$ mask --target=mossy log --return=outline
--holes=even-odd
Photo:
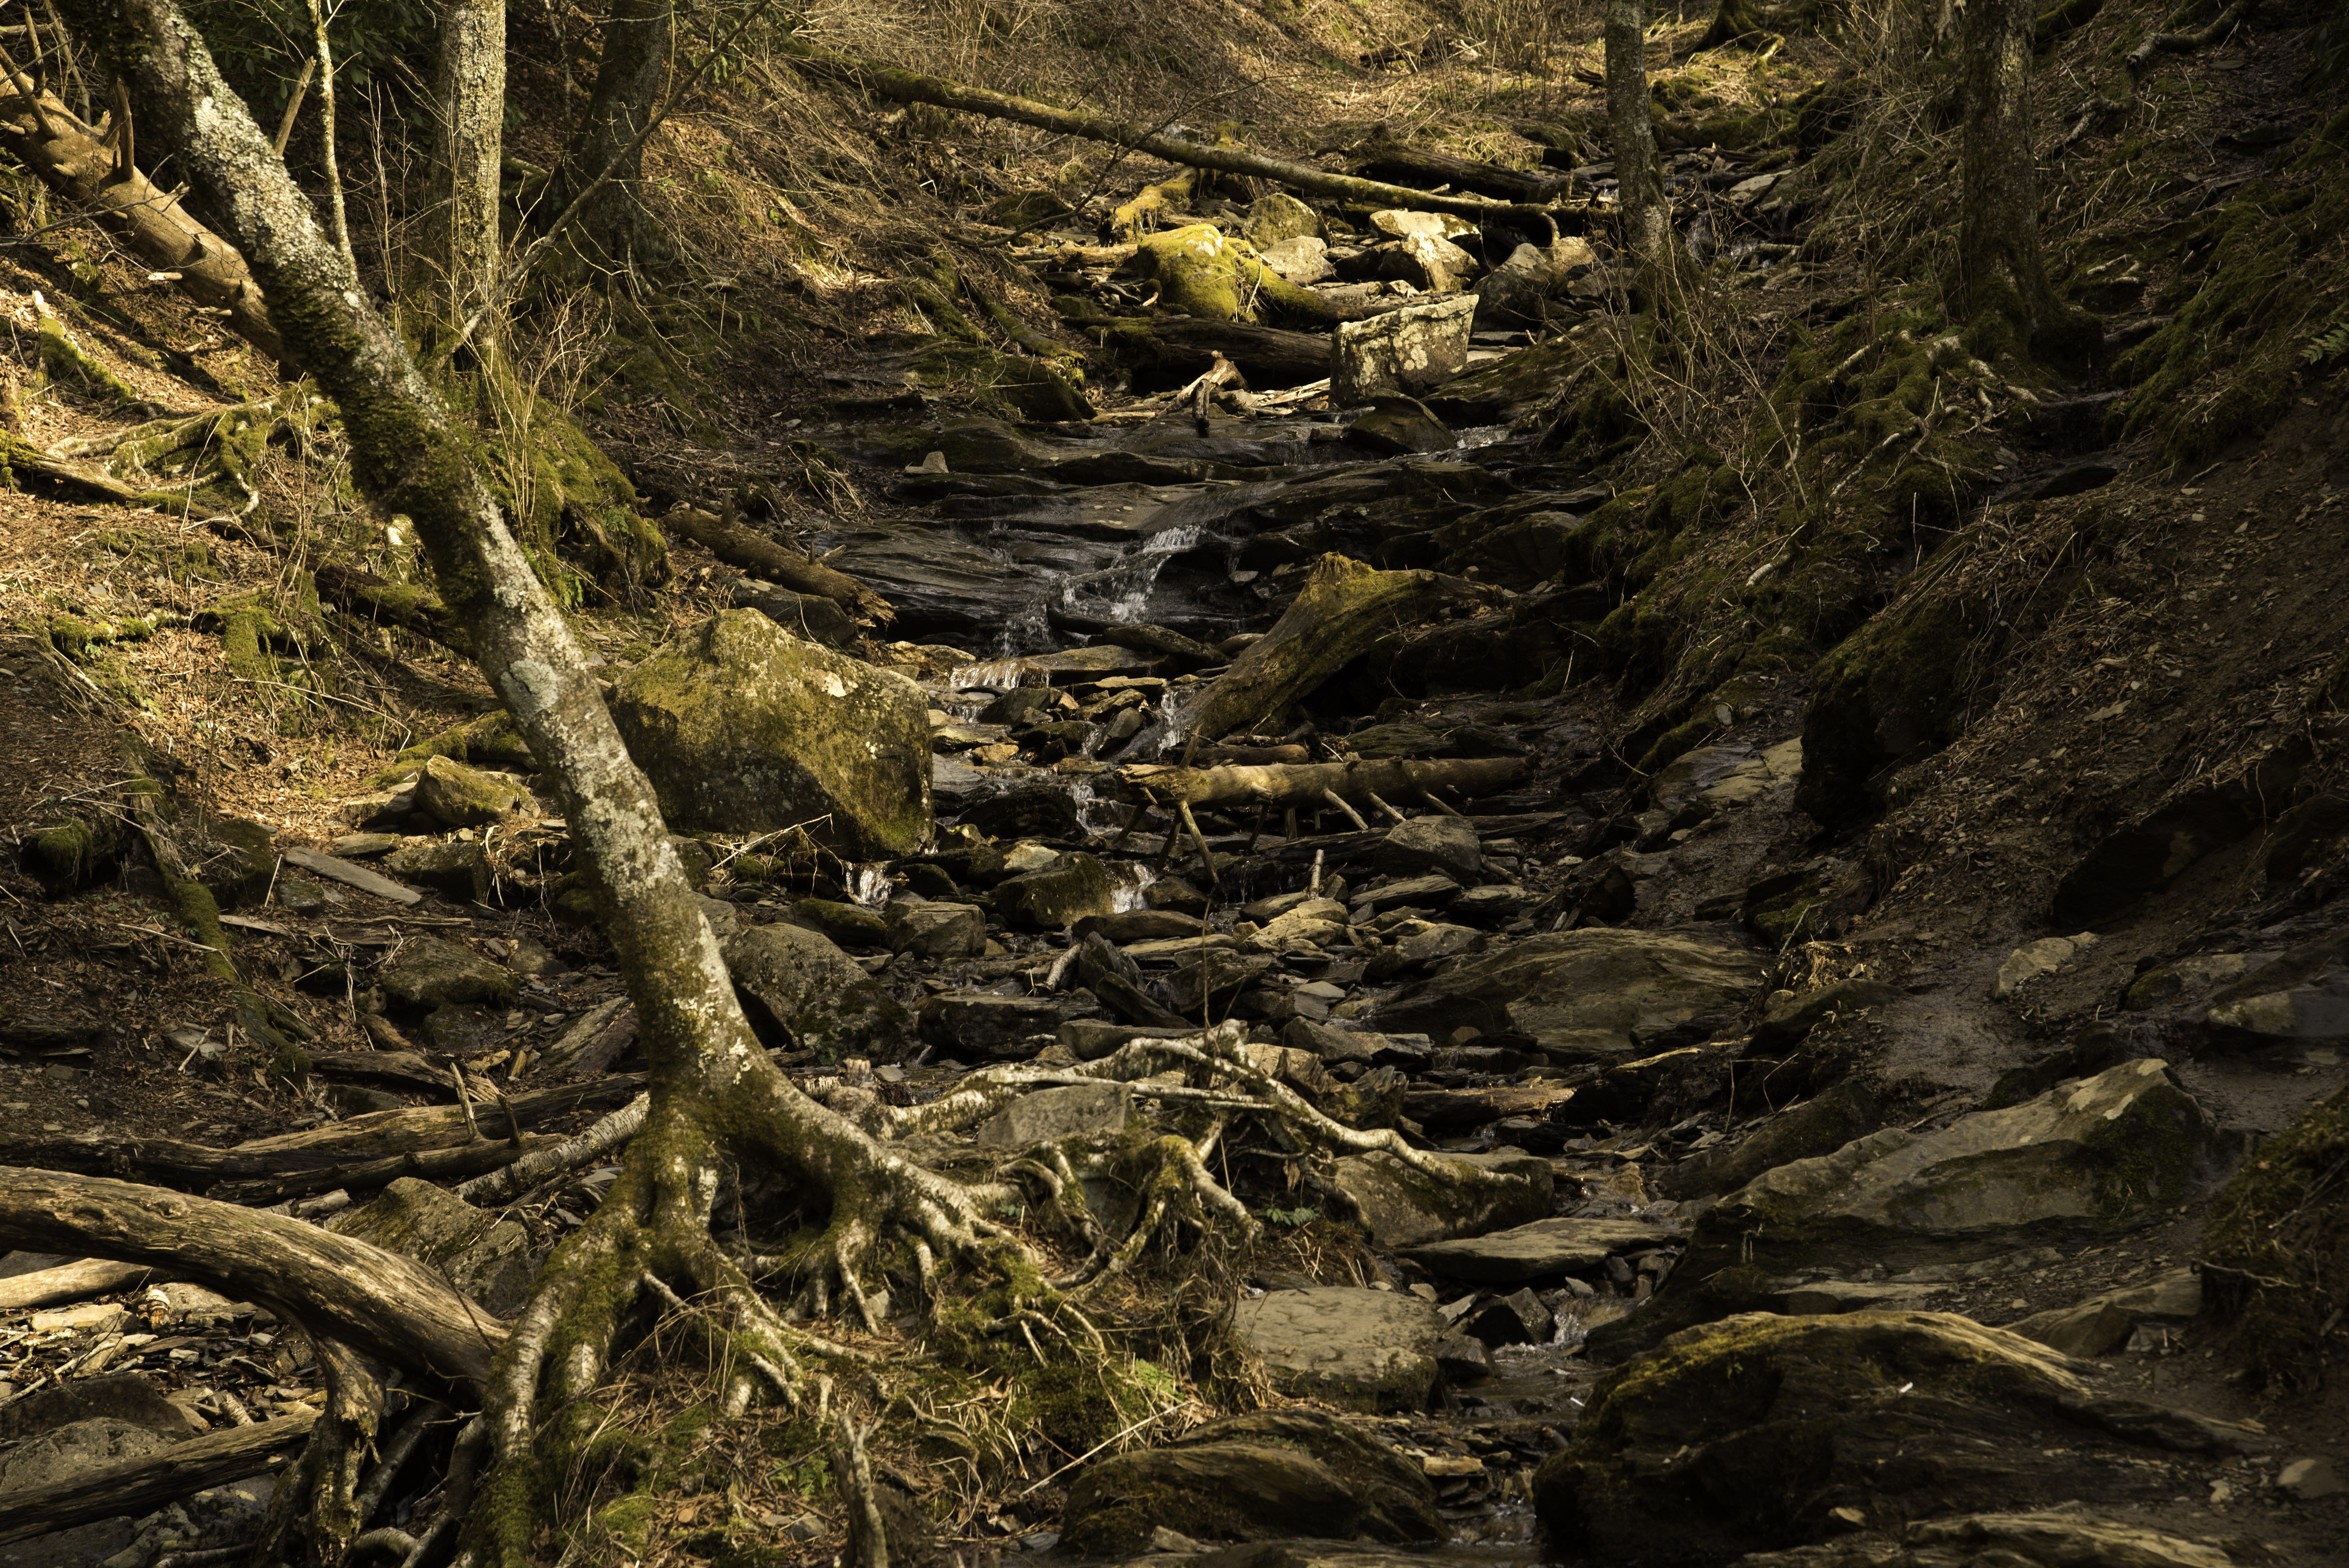
[[[314,576],[319,598],[359,619],[408,631],[469,656],[471,640],[455,616],[430,591],[416,585],[398,583],[346,562],[327,562],[316,566]]]
[[[1447,185],[1513,203],[1545,205],[1566,199],[1571,191],[1571,177],[1522,170],[1390,142],[1372,142],[1349,160],[1357,174],[1370,175],[1398,184]]]
[[[1106,116],[1070,110],[834,53],[797,38],[784,38],[779,49],[795,69],[813,78],[855,88],[900,102],[921,102],[1127,148],[1177,164],[1278,181],[1296,191],[1349,202],[1533,222],[1555,222],[1583,208],[1498,202],[1474,196],[1441,195],[1350,175],[1341,175],[1226,145],[1208,145]]]
[[[799,593],[833,600],[853,614],[883,624],[895,621],[895,610],[882,596],[858,581],[746,527],[694,508],[678,508],[662,517],[660,525],[669,532],[698,543],[724,562]]]
[[[1130,798],[1147,796],[1167,804],[1275,807],[1319,805],[1331,793],[1350,803],[1370,805],[1373,796],[1388,800],[1418,801],[1423,792],[1442,789],[1470,797],[1507,789],[1524,779],[1527,764],[1516,757],[1434,761],[1362,759],[1316,764],[1231,765],[1195,768],[1161,764],[1132,764],[1114,776],[1121,792]]]
[[[1346,664],[1383,637],[1423,620],[1438,608],[1471,591],[1468,585],[1427,571],[1381,572],[1346,557],[1327,553],[1313,567],[1302,592],[1268,634],[1247,649],[1226,673],[1206,687],[1181,721],[1185,734],[1204,742],[1266,720],[1319,687]]]
[[[95,211],[102,223],[163,280],[175,283],[199,304],[222,313],[224,324],[273,359],[283,357],[282,346],[261,293],[236,248],[199,222],[180,203],[178,196],[155,186],[131,164],[129,127],[103,120],[98,129],[84,124],[51,94],[28,92],[21,77],[0,101],[0,145],[77,209]]]
[[[1245,242],[1226,235],[1212,224],[1199,223],[1159,233],[1142,242],[1126,269],[1159,284],[1158,307],[1170,313],[1224,321],[1254,322],[1262,312],[1321,325],[1334,325],[1340,315],[1323,296],[1292,284],[1261,262]]]
[[[1333,354],[1330,336],[1237,321],[1221,321],[1191,316],[1171,316],[1157,319],[1115,318],[1086,323],[1101,331],[1103,346],[1134,375],[1136,386],[1146,391],[1181,386],[1209,371],[1219,354],[1236,365],[1252,390],[1293,387],[1330,377]]]

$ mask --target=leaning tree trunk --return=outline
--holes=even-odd
[[[1965,9],[1961,37],[1963,108],[1961,227],[1955,292],[1958,319],[1973,323],[2003,317],[2009,343],[1982,345],[2027,356],[2033,344],[2063,315],[2047,283],[2039,235],[2038,177],[2033,145],[2032,57],[2036,10],[2031,0],[1971,0]]]
[[[623,263],[636,250],[641,217],[642,133],[655,112],[667,70],[673,31],[672,0],[617,0],[605,27],[600,63],[588,109],[568,156],[565,195],[587,191],[586,205],[577,220],[580,246],[592,259]],[[552,210],[560,211],[568,201],[557,201]],[[608,171],[601,185],[590,185]]]
[[[436,323],[452,330],[479,315],[484,317],[470,339],[477,353],[488,353],[494,343],[494,325],[485,308],[496,288],[501,252],[500,187],[505,88],[505,0],[444,0],[435,89],[438,113],[432,169],[436,187],[416,284]]]
[[[1645,61],[1645,11],[1640,0],[1609,0],[1604,31],[1607,93],[1619,197],[1620,233],[1624,248],[1632,256],[1644,282],[1652,280],[1667,265],[1671,234],[1650,114],[1650,93]]]

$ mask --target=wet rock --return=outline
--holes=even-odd
[[[1645,1222],[1593,1218],[1549,1218],[1478,1236],[1402,1248],[1402,1255],[1438,1277],[1479,1284],[1513,1284],[1552,1280],[1594,1268],[1609,1257],[1677,1243],[1683,1238],[1676,1228]]]
[[[835,600],[799,593],[759,579],[738,579],[728,591],[735,607],[758,611],[800,639],[843,650],[854,649],[860,639],[859,628]]]
[[[1384,457],[1453,450],[1458,444],[1457,438],[1433,412],[1416,399],[1393,393],[1379,393],[1371,399],[1373,407],[1348,428],[1349,441]]]
[[[1857,1079],[1847,1079],[1808,1100],[1776,1114],[1744,1137],[1692,1154],[1661,1174],[1659,1184],[1669,1196],[1682,1200],[1734,1191],[1775,1167],[1795,1161],[1829,1153],[1882,1126],[1882,1106],[1874,1088]]]
[[[406,941],[379,974],[378,982],[388,997],[396,1004],[419,1010],[471,1002],[511,1007],[516,996],[516,980],[510,972],[470,948],[441,938],[420,934]]]
[[[1352,1202],[1374,1244],[1393,1250],[1524,1225],[1550,1212],[1554,1179],[1547,1161],[1512,1148],[1483,1154],[1444,1153],[1435,1157],[1465,1171],[1468,1179],[1454,1182],[1412,1170],[1391,1154],[1377,1152],[1339,1161],[1332,1173],[1334,1185]]]
[[[1691,1035],[1701,1037],[1733,1019],[1766,971],[1762,956],[1713,940],[1644,931],[1596,928],[1530,938],[1497,954],[1469,959],[1383,1004],[1369,1021],[1383,1031],[1404,1033],[1473,1027],[1486,1033],[1529,1034],[1553,1061],[1576,1062],[1646,1055]]]
[[[793,922],[811,928],[843,948],[885,949],[892,946],[892,930],[887,916],[864,907],[835,900],[810,898],[796,901],[791,908]]]
[[[1241,231],[1248,244],[1261,255],[1268,248],[1298,239],[1319,236],[1322,223],[1318,214],[1303,201],[1284,192],[1270,192],[1256,199],[1249,206]]]
[[[2015,949],[2000,966],[1994,984],[1995,994],[2002,997],[2011,996],[2032,981],[2059,970],[2099,940],[2093,933],[2083,933],[2071,937],[2050,937],[2034,940]]]
[[[2349,931],[2301,945],[2229,985],[2216,995],[2205,1019],[2213,1037],[2224,1044],[2269,1045],[2288,1042],[2327,1042],[2349,1039]]]
[[[1097,934],[1112,944],[1174,939],[1202,934],[1206,928],[1199,917],[1172,909],[1134,910],[1086,917],[1074,923],[1072,934],[1081,938]]]
[[[1483,861],[1482,841],[1472,824],[1458,817],[1426,816],[1398,824],[1388,832],[1374,852],[1373,866],[1382,874],[1408,877],[1432,873],[1445,876],[1463,885],[1473,882],[1481,872]]]
[[[482,844],[471,839],[410,839],[382,860],[385,870],[401,879],[430,889],[458,902],[482,902],[489,896],[492,883],[492,867]]]
[[[1464,1316],[1458,1325],[1462,1332],[1493,1347],[1511,1345],[1547,1343],[1555,1325],[1552,1313],[1529,1288],[1522,1288],[1508,1296],[1494,1298]]]
[[[975,1136],[979,1145],[996,1148],[1017,1148],[1070,1138],[1089,1138],[1114,1134],[1123,1130],[1131,1103],[1131,1089],[1126,1084],[1081,1084],[1023,1094],[978,1128]]]
[[[1455,896],[1446,907],[1446,913],[1460,919],[1488,924],[1502,923],[1526,914],[1537,901],[1536,895],[1520,885],[1510,883],[1469,889]]]
[[[1025,1044],[1035,1037],[1053,1035],[1061,1022],[1061,1006],[1051,998],[1036,996],[1010,997],[989,994],[948,992],[925,999],[916,1016],[919,1037],[943,1052],[988,1059],[1026,1056]]]
[[[619,676],[611,704],[615,722],[658,794],[664,815],[676,830],[768,831],[800,824],[846,859],[881,859],[915,850],[932,830],[927,699],[905,678],[792,636],[758,612],[732,609],[691,629]]]
[[[1156,994],[1174,1015],[1185,1019],[1222,1016],[1244,990],[1268,972],[1274,961],[1270,956],[1241,954],[1226,948],[1206,947],[1198,950],[1195,957],[1185,956],[1155,987]]]
[[[393,1181],[373,1202],[335,1217],[327,1229],[425,1263],[489,1313],[503,1317],[514,1312],[527,1296],[534,1268],[526,1230],[518,1222],[475,1207],[428,1182],[409,1177]]]
[[[2242,1451],[2260,1443],[2254,1433],[2101,1392],[2086,1380],[2095,1369],[2030,1341],[1949,1314],[1860,1312],[1834,1316],[1742,1315],[1678,1335],[1600,1382],[1568,1449],[1544,1463],[1533,1482],[1537,1510],[1564,1552],[1663,1563],[1720,1563],[1746,1552],[1840,1536],[1853,1522],[2056,1502],[2085,1494],[2122,1505],[2161,1501],[2175,1488],[2165,1465],[2139,1463],[2147,1447],[2187,1452]]]
[[[1433,1352],[1440,1373],[1446,1381],[1454,1384],[1471,1382],[1491,1376],[1494,1368],[1490,1347],[1482,1340],[1466,1334],[1452,1334],[1438,1342]]]
[[[1473,927],[1431,922],[1408,922],[1395,932],[1394,960],[1401,965],[1424,967],[1450,958],[1483,951],[1490,941],[1486,934]]]
[[[1359,322],[1340,323],[1337,327],[1330,397],[1335,407],[1360,407],[1381,393],[1420,394],[1455,377],[1465,365],[1475,301],[1464,296],[1402,309]]]
[[[1203,918],[1210,907],[1206,894],[1183,877],[1162,877],[1143,889],[1143,903],[1149,909],[1173,912]]]
[[[513,776],[474,769],[442,756],[428,757],[412,781],[414,809],[451,829],[489,826],[512,818],[535,814],[540,808],[528,788]]]
[[[1257,933],[1246,940],[1250,948],[1272,953],[1299,943],[1325,945],[1343,941],[1347,933],[1345,906],[1329,899],[1308,899],[1269,918]]]
[[[1733,1310],[1764,1276],[1803,1274],[1837,1276],[1971,1261],[2022,1248],[2127,1230],[2177,1206],[2192,1189],[2212,1148],[2213,1125],[2202,1108],[2173,1082],[2161,1062],[2143,1059],[2074,1083],[2013,1109],[1974,1113],[1937,1132],[1920,1135],[1895,1127],[1861,1138],[1831,1154],[1779,1166],[1723,1199],[1699,1220],[1682,1265],[1645,1313],[1594,1330],[1594,1346],[1609,1354],[1651,1342],[1675,1328]]]
[[[996,909],[1009,923],[1025,929],[1045,931],[1064,930],[1084,917],[1113,913],[1113,890],[1106,870],[1094,856],[1078,851],[1062,855],[1050,868],[1012,877],[998,884],[994,891]]]
[[[1461,894],[1461,883],[1449,875],[1433,874],[1405,877],[1370,887],[1361,895],[1357,906],[1376,913],[1406,906],[1431,908],[1446,906]]]
[[[951,903],[926,903],[893,910],[888,921],[888,944],[893,951],[928,960],[949,960],[978,956],[985,950],[986,923],[983,912],[972,905]]]
[[[2200,1315],[2203,1295],[2200,1275],[2194,1269],[2179,1269],[2136,1285],[2101,1294],[2068,1308],[2036,1314],[2007,1326],[2007,1330],[2068,1355],[2085,1358],[2108,1354],[2126,1344],[2139,1324],[2150,1321],[2168,1326],[2181,1326]]]
[[[901,1039],[907,1021],[904,1008],[864,973],[864,969],[823,934],[786,923],[774,923],[746,930],[723,944],[722,954],[752,1025],[786,1036],[796,1049],[831,1052],[835,1057],[868,1052]]]
[[[1304,1411],[1269,1411],[1208,1423],[1167,1447],[1140,1449],[1100,1460],[1086,1469],[1071,1487],[1062,1518],[1065,1548],[1088,1556],[1129,1553],[1148,1545],[1155,1533],[1178,1528],[1183,1536],[1212,1541],[1257,1541],[1307,1535],[1329,1542],[1359,1539],[1393,1542],[1436,1541],[1444,1534],[1432,1488],[1420,1469],[1391,1447],[1326,1415]]]
[[[1232,1322],[1237,1337],[1260,1358],[1278,1389],[1293,1397],[1320,1398],[1344,1408],[1381,1411],[1423,1409],[1436,1387],[1437,1373],[1433,1351],[1444,1326],[1434,1308],[1419,1298],[1396,1293],[1340,1286],[1318,1286],[1308,1289],[1275,1291],[1238,1305]]]

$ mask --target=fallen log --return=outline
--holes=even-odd
[[[0,1501],[0,1544],[12,1543],[100,1519],[143,1515],[192,1493],[254,1475],[276,1460],[293,1455],[307,1439],[319,1414],[306,1407],[287,1415],[177,1442],[148,1457],[86,1471],[57,1482],[16,1492]]]
[[[1568,197],[1573,182],[1570,176],[1539,174],[1392,143],[1373,142],[1349,161],[1353,171],[1396,182],[1424,181],[1432,185],[1450,184],[1460,189],[1509,202],[1544,204]]]
[[[1274,807],[1305,807],[1319,804],[1330,794],[1350,803],[1370,804],[1372,797],[1418,803],[1421,790],[1447,789],[1467,797],[1498,791],[1523,780],[1527,765],[1522,758],[1495,758],[1454,760],[1361,759],[1315,764],[1231,765],[1200,768],[1154,763],[1129,764],[1114,776],[1121,795],[1130,799],[1147,795],[1164,804]]]
[[[1329,377],[1333,353],[1330,335],[1303,333],[1250,323],[1190,316],[1169,316],[1161,318],[1108,317],[1073,318],[1071,325],[1101,333],[1102,345],[1133,375],[1139,390],[1162,390],[1209,371],[1219,355],[1234,363],[1252,390],[1292,387]]]
[[[1477,197],[1435,194],[1272,158],[1234,146],[1208,145],[1101,115],[1070,110],[836,54],[797,38],[782,38],[778,50],[792,67],[809,77],[859,88],[900,102],[920,102],[1127,148],[1174,163],[1278,181],[1297,191],[1348,202],[1556,225],[1561,218],[1581,218],[1586,208],[1498,202]]]
[[[51,95],[36,91],[18,75],[0,102],[0,145],[74,207],[89,210],[102,225],[152,270],[150,281],[171,282],[273,360],[283,358],[282,346],[261,293],[236,248],[188,214],[176,195],[154,186],[131,162],[133,148],[128,121],[102,120],[99,128],[88,127]]]
[[[1340,555],[1326,554],[1314,564],[1303,590],[1268,634],[1244,651],[1224,675],[1207,686],[1182,719],[1182,731],[1197,741],[1211,741],[1237,729],[1258,726],[1313,690],[1384,636],[1427,618],[1443,605],[1475,593],[1473,585],[1421,570],[1381,572]]]
[[[0,1311],[16,1311],[86,1299],[91,1296],[135,1288],[152,1277],[155,1271],[134,1264],[87,1258],[0,1280]]]
[[[443,603],[428,590],[410,584],[397,583],[348,563],[328,561],[315,567],[314,578],[319,597],[354,617],[375,624],[394,626],[432,641],[471,658],[471,639]]]
[[[664,531],[700,544],[721,561],[801,593],[833,600],[854,614],[885,624],[895,620],[894,608],[878,593],[857,580],[747,528],[698,509],[679,506],[662,517],[657,523]]]
[[[1521,1085],[1506,1085],[1479,1088],[1408,1090],[1403,1098],[1403,1115],[1429,1129],[1453,1130],[1485,1124],[1508,1117],[1542,1116],[1575,1097],[1575,1088],[1555,1083],[1544,1082]]]
[[[460,1297],[430,1267],[394,1253],[283,1216],[154,1187],[52,1171],[0,1168],[0,1240],[16,1246],[71,1252],[164,1268],[235,1299],[300,1303],[304,1318],[368,1355],[436,1376],[478,1385],[484,1383],[505,1326]]]

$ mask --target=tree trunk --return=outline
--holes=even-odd
[[[616,0],[605,25],[600,63],[587,111],[569,153],[563,199],[552,204],[556,211],[608,169],[611,176],[591,192],[577,222],[581,249],[591,258],[605,263],[624,263],[636,250],[641,215],[641,134],[655,111],[667,73],[673,30],[671,0]]]
[[[1671,234],[1650,115],[1650,93],[1645,61],[1645,9],[1639,0],[1609,0],[1604,28],[1607,93],[1615,171],[1619,185],[1619,222],[1623,248],[1631,255],[1643,276],[1651,278],[1667,263]]]
[[[1958,258],[1957,316],[1967,323],[2003,316],[2014,342],[1980,346],[2028,356],[2033,341],[2055,324],[2059,312],[2046,280],[2040,242],[2038,177],[2033,146],[2032,56],[2036,11],[2030,0],[1971,0],[1965,10],[1961,34],[1963,126],[1961,229]]]
[[[436,184],[418,281],[437,324],[452,330],[483,310],[497,287],[501,250],[500,189],[505,89],[505,0],[443,0],[436,91],[438,115],[432,169]],[[494,346],[496,325],[487,313],[471,339],[477,351],[487,355]]]

